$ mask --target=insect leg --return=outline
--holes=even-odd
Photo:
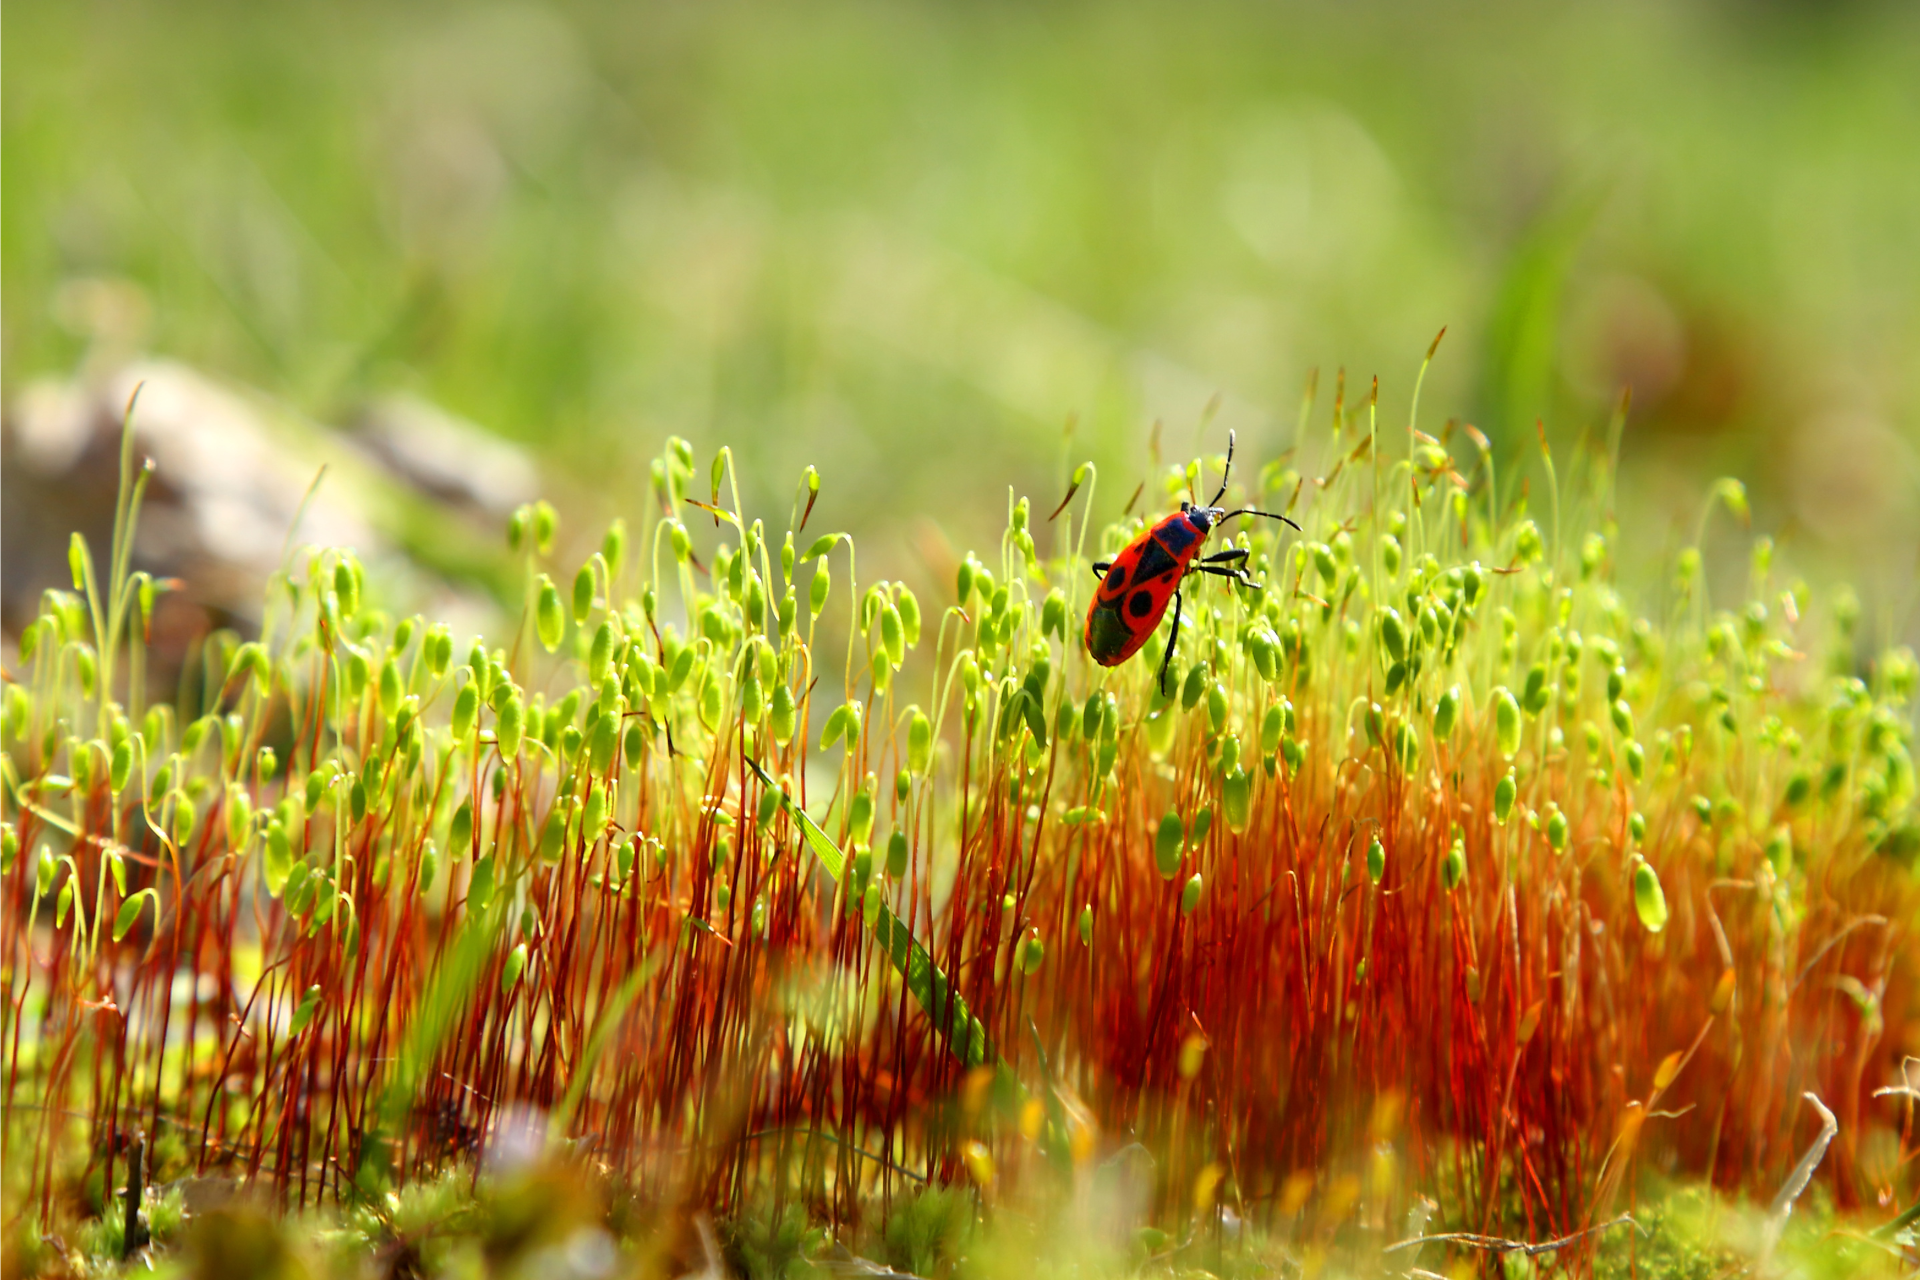
[[[1193,567],[1198,570],[1217,576],[1231,577],[1244,585],[1258,587],[1248,576],[1245,565],[1250,553],[1247,549],[1234,548],[1201,558]]]
[[[1111,562],[1095,562],[1090,567],[1097,577],[1104,579],[1106,572],[1112,568]]]
[[[1224,568],[1202,562],[1194,565],[1191,571],[1229,578],[1245,586],[1259,589],[1262,585],[1252,580],[1244,567]]]
[[[1182,602],[1180,590],[1176,589],[1173,594],[1173,621],[1165,651],[1159,679],[1159,684],[1163,695],[1168,695],[1166,680],[1180,625]]]

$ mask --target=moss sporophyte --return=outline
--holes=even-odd
[[[530,1113],[643,1197],[697,1196],[714,1213],[788,1194],[842,1223],[911,1182],[962,1183],[996,1203],[1069,1185],[1135,1142],[1153,1159],[1147,1207],[1173,1233],[1222,1214],[1324,1243],[1347,1221],[1397,1225],[1430,1197],[1460,1229],[1538,1239],[1594,1224],[1642,1161],[1763,1193],[1798,1153],[1786,1079],[1888,1130],[1897,1046],[1917,1043],[1914,958],[1895,922],[1915,919],[1914,657],[1899,650],[1856,661],[1855,613],[1785,573],[1759,541],[1740,597],[1714,598],[1695,554],[1648,591],[1614,579],[1609,463],[1582,458],[1556,481],[1545,527],[1494,476],[1483,436],[1380,433],[1374,407],[1339,402],[1228,503],[1295,519],[1218,530],[1236,583],[1188,579],[1180,645],[1161,663],[1097,663],[1075,624],[1160,516],[1116,513],[1084,464],[1050,522],[1013,500],[1001,544],[934,585],[861,579],[852,537],[806,532],[823,484],[810,468],[782,525],[743,509],[728,451],[699,480],[688,444],[675,438],[652,464],[654,510],[565,565],[559,514],[543,504],[516,512],[507,533],[525,585],[517,632],[474,639],[382,610],[383,586],[344,548],[300,549],[269,582],[258,636],[210,635],[182,702],[151,699],[143,675],[156,583],[130,568],[131,535],[148,474],[131,457],[105,573],[76,536],[70,590],[47,591],[4,687],[7,1189],[46,1218],[125,1179],[124,1133],[156,1134],[154,1179],[213,1172],[260,1181],[293,1205],[350,1201],[480,1159],[485,1136]],[[1842,1204],[1878,1179],[1904,1204],[1920,1161],[1881,1166],[1843,1142],[1819,1171]],[[1148,510],[1171,510],[1220,456],[1156,476]]]

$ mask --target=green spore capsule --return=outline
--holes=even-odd
[[[1188,844],[1193,847],[1197,847],[1203,842],[1210,831],[1213,819],[1213,811],[1211,806],[1203,806],[1195,817],[1188,832]]]
[[[1522,720],[1519,705],[1510,690],[1503,686],[1497,686],[1493,695],[1497,746],[1503,756],[1510,758],[1517,752],[1519,746]]]
[[[1379,625],[1381,639],[1386,649],[1396,663],[1405,660],[1407,652],[1407,635],[1403,621],[1397,610],[1389,606],[1381,609]]]
[[[874,813],[871,777],[869,782],[854,795],[849,811],[848,838],[851,843],[864,844],[870,839]]]
[[[503,966],[500,977],[499,988],[502,994],[509,994],[522,976],[528,960],[528,945],[524,941],[515,945]]]
[[[449,855],[456,859],[469,851],[473,830],[473,806],[470,800],[463,800],[454,813],[450,823],[448,839]]]
[[[538,583],[536,610],[536,625],[538,637],[543,647],[550,653],[557,650],[565,634],[565,615],[557,587],[548,575],[541,574]]]
[[[588,663],[589,679],[595,683],[600,683],[608,676],[616,642],[614,626],[611,620],[603,620],[596,629],[590,646]]]
[[[1636,911],[1643,926],[1651,933],[1658,934],[1664,929],[1668,919],[1668,909],[1661,883],[1656,872],[1646,861],[1640,861],[1634,873],[1634,894]]]
[[[312,984],[294,1011],[289,1027],[289,1037],[298,1037],[312,1021],[318,1011],[322,997],[322,987],[318,984]]]
[[[1181,705],[1183,710],[1190,712],[1196,707],[1207,689],[1205,663],[1196,663],[1189,671],[1181,690]]]
[[[627,535],[627,527],[623,518],[616,517],[610,524],[603,538],[601,553],[607,567],[609,579],[618,578],[624,566]]]
[[[1783,825],[1776,828],[1768,840],[1765,849],[1766,858],[1777,874],[1784,874],[1793,867],[1793,843],[1790,829]]]
[[[1085,904],[1080,911],[1077,924],[1078,933],[1083,946],[1090,947],[1093,933],[1094,916],[1092,904]]]
[[[827,563],[823,560],[816,565],[809,589],[810,617],[817,618],[824,608],[831,589],[831,575]]]
[[[1493,812],[1496,823],[1503,824],[1510,818],[1517,795],[1517,782],[1511,768],[1496,785],[1494,796]]]
[[[1145,722],[1146,735],[1149,752],[1155,758],[1164,758],[1172,748],[1178,723],[1169,708],[1149,715]]]
[[[1545,833],[1550,847],[1557,852],[1563,852],[1567,846],[1569,834],[1569,823],[1564,813],[1557,806],[1550,812],[1545,828]]]
[[[1377,837],[1370,841],[1366,853],[1367,868],[1370,881],[1375,885],[1379,885],[1384,877],[1385,863],[1385,855],[1383,843]]]
[[[1461,685],[1455,684],[1444,692],[1436,704],[1433,719],[1433,731],[1436,742],[1445,742],[1450,738],[1456,724],[1461,700]]]
[[[175,804],[171,829],[173,842],[177,846],[185,846],[195,831],[197,815],[194,803],[184,795],[180,795]]]
[[[1251,803],[1251,778],[1244,770],[1235,766],[1222,781],[1222,806],[1228,827],[1237,834],[1245,833],[1250,825]]]
[[[794,734],[797,722],[797,708],[792,693],[783,680],[776,685],[771,703],[771,726],[775,739],[783,745],[790,741]]]
[[[573,621],[577,625],[584,624],[592,609],[596,584],[592,561],[590,560],[581,566],[574,579],[571,600]]]
[[[1544,663],[1536,663],[1528,671],[1523,689],[1521,704],[1529,715],[1538,715],[1546,706],[1551,694],[1547,679],[1547,670]]]
[[[1200,903],[1204,888],[1203,876],[1196,872],[1187,881],[1182,891],[1180,908],[1183,916],[1190,916]]]
[[[495,731],[499,751],[503,760],[511,761],[518,756],[525,724],[525,709],[517,692],[508,695],[497,713]]]
[[[1276,704],[1269,707],[1263,717],[1261,731],[1261,751],[1263,756],[1270,758],[1279,749],[1284,731],[1284,718],[1281,706]]]
[[[1177,812],[1169,811],[1161,820],[1155,835],[1154,850],[1156,866],[1163,878],[1171,879],[1177,874],[1180,865],[1184,833],[1184,824]]]

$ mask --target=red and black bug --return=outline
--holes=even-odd
[[[1298,525],[1283,515],[1247,508],[1228,511],[1217,505],[1225,493],[1233,455],[1234,435],[1230,430],[1227,457],[1220,488],[1206,507],[1183,501],[1179,511],[1159,520],[1110,561],[1091,566],[1102,579],[1088,612],[1084,643],[1097,663],[1112,667],[1128,659],[1143,646],[1172,602],[1173,620],[1159,676],[1163,691],[1180,625],[1182,581],[1191,571],[1221,576],[1258,589],[1246,572],[1247,549],[1231,549],[1207,556],[1198,555],[1211,530],[1232,517],[1247,515],[1273,518],[1298,529]]]

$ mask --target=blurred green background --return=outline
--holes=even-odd
[[[1737,473],[1752,487],[1755,519],[1807,563],[1839,562],[1882,602],[1881,628],[1912,626],[1920,484],[1920,7],[1910,3],[1043,4],[239,4],[18,0],[5,6],[0,248],[7,390],[151,350],[254,388],[320,421],[345,422],[367,398],[403,389],[538,450],[555,486],[592,521],[645,509],[645,461],[669,432],[737,451],[755,511],[782,522],[803,465],[822,468],[821,526],[879,534],[862,567],[909,574],[930,516],[954,545],[989,545],[1013,484],[1050,507],[1069,459],[1097,458],[1109,516],[1148,469],[1148,425],[1161,417],[1169,456],[1219,448],[1227,424],[1256,461],[1287,446],[1308,369],[1346,367],[1351,387],[1378,373],[1388,422],[1402,423],[1415,370],[1436,330],[1451,326],[1424,394],[1426,427],[1458,413],[1519,457],[1541,417],[1556,443],[1601,431],[1622,383],[1635,386],[1622,525],[1651,552],[1691,531],[1710,477]],[[1217,391],[1224,408],[1202,435],[1201,410]]]

